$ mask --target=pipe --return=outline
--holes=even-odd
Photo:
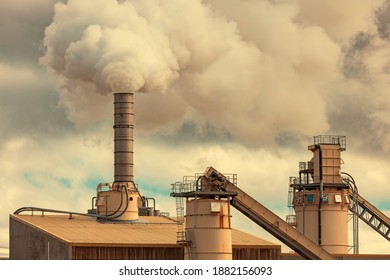
[[[322,152],[321,145],[318,145],[319,149],[319,155],[320,181],[320,193],[318,209],[318,245],[321,245],[322,243],[322,211],[323,193],[323,179],[322,160]]]
[[[121,201],[119,206],[115,212],[109,215],[105,215],[108,216],[110,217],[104,220],[106,221],[116,219],[122,216],[127,210],[129,205],[129,201],[127,187],[123,185],[121,185],[120,188],[121,188],[120,193],[121,191]],[[123,202],[123,189],[126,196],[126,205],[124,210],[118,215],[116,215],[122,206]],[[104,215],[102,219],[106,218],[104,217]]]
[[[149,208],[149,202],[147,201],[152,200],[153,202],[153,214],[150,214],[149,212],[149,216],[154,216],[154,212],[156,209],[156,203],[154,198],[151,198],[143,196],[141,197],[142,201],[142,206],[148,208]]]
[[[145,196],[141,196],[142,203],[142,207],[148,207],[148,202],[146,197]]]
[[[106,221],[118,218],[123,215],[126,211],[128,207],[128,195],[127,191],[125,191],[126,195],[126,206],[124,210],[125,211],[123,211],[117,215],[113,216],[114,214],[119,211],[120,207],[115,213],[109,215],[102,215],[92,214],[82,213],[70,211],[51,209],[35,207],[23,207],[16,210],[13,214],[17,215],[23,212],[28,211],[33,211],[31,212],[37,211],[41,211],[43,216],[44,211],[45,212],[54,213],[68,214],[71,218],[72,215],[86,216],[90,217],[106,219]]]
[[[155,209],[155,205],[156,203],[154,198],[146,198],[147,201],[150,200],[154,201],[153,202],[153,211],[155,211],[156,207]]]
[[[92,208],[90,209],[95,210],[95,208],[94,208],[97,198],[95,195],[93,198],[92,196]]]
[[[305,230],[306,222],[305,224],[306,219],[305,206],[306,188],[307,187],[303,187],[303,194],[302,205],[303,221],[303,233],[304,235],[306,231]]]
[[[349,177],[347,178],[343,178],[343,181],[348,185],[351,190],[353,194],[353,204],[352,208],[354,209],[353,214],[353,248],[354,254],[359,254],[359,230],[358,223],[359,225],[358,208],[358,189],[354,179],[351,175],[345,172],[341,172],[342,175],[345,175]]]

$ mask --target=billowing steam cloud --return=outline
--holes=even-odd
[[[68,118],[77,124],[86,124],[99,117],[99,113],[111,105],[111,96],[104,95],[113,91],[131,91],[161,93],[145,97],[137,107],[137,125],[139,129],[157,129],[171,126],[173,131],[187,123],[194,124],[199,133],[209,127],[249,146],[269,145],[280,139],[288,140],[330,132],[342,133],[352,125],[335,120],[335,116],[352,113],[349,107],[338,110],[344,105],[337,103],[352,99],[379,79],[378,90],[387,83],[387,60],[382,60],[389,53],[383,48],[388,39],[386,8],[378,9],[382,1],[352,5],[354,9],[340,9],[338,5],[320,1],[308,1],[170,0],[138,1],[94,0],[78,1],[70,0],[65,4],[57,2],[52,24],[46,29],[44,43],[47,54],[40,60],[61,76],[61,103],[68,109]],[[361,112],[364,117],[379,119],[387,118],[383,113],[368,115]],[[312,17],[313,13],[319,6],[328,16]],[[351,80],[358,76],[365,82],[359,85]],[[384,104],[382,93],[373,104]],[[335,29],[330,19],[333,15],[339,29]],[[364,48],[364,38],[369,41],[370,48]],[[94,99],[94,106],[88,105]]]
[[[45,45],[48,51],[42,61],[68,80],[79,80],[94,84],[100,94],[114,91],[142,91],[165,90],[170,81],[178,77],[179,66],[175,56],[170,48],[168,38],[159,30],[148,23],[135,9],[130,3],[124,2],[120,4],[113,0],[105,1],[69,1],[68,4],[58,3],[55,7],[55,16],[53,22],[46,30]]]

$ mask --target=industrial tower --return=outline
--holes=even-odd
[[[349,186],[343,182],[341,174],[341,152],[346,149],[346,136],[320,135],[322,136],[315,136],[313,145],[308,146],[308,150],[313,151],[313,156],[311,160],[307,162],[300,162],[299,167],[299,177],[292,177],[290,181],[290,195],[292,195],[292,206],[295,211],[295,220],[293,215],[289,216],[289,220],[290,224],[295,225],[298,230],[330,253],[333,254],[348,254],[348,211],[350,206],[349,191]]]

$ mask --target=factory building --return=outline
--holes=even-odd
[[[101,183],[97,186],[91,209],[84,213],[23,206],[10,216],[10,259],[89,259],[112,260],[126,259],[139,260],[250,260],[305,259],[325,260],[348,259],[390,259],[390,255],[375,256],[359,255],[358,221],[361,220],[390,242],[390,219],[360,195],[355,181],[351,175],[341,171],[341,152],[346,149],[346,136],[316,136],[308,149],[313,153],[312,160],[299,163],[299,177],[290,177],[289,188],[289,214],[286,219],[281,218],[237,185],[237,174],[222,174],[212,167],[208,167],[205,172],[183,177],[183,181],[172,183],[171,196],[175,199],[177,212],[174,219],[156,209],[155,199],[143,196],[134,181],[133,166],[133,93],[114,93],[114,182]],[[293,254],[281,254],[281,246],[232,228],[231,221],[231,206],[293,250]],[[348,220],[353,221],[353,239],[351,247],[348,238]]]
[[[81,213],[33,207],[23,207],[10,216],[10,259],[129,259],[150,260],[217,259],[225,258],[226,254],[215,249],[210,250],[210,246],[226,248],[228,258],[237,260],[250,259],[280,259],[281,246],[240,231],[231,228],[230,213],[224,212],[224,225],[222,229],[207,228],[200,230],[201,223],[209,224],[219,220],[221,210],[213,210],[205,220],[197,208],[188,213],[189,221],[185,221],[181,217],[174,219],[167,216],[156,209],[154,199],[143,197],[134,182],[133,165],[133,93],[114,93],[114,182],[101,183],[97,186],[96,195],[93,199],[93,207],[86,213]],[[225,233],[223,239],[214,239],[210,242],[206,243],[207,253],[189,251],[178,235],[182,226],[187,223],[196,230],[206,232],[195,248],[202,248],[202,242],[207,241],[207,232],[217,232],[216,237],[221,230]],[[211,204],[207,204],[201,211],[206,211]],[[229,205],[225,200],[224,210]]]
[[[169,217],[157,216],[142,216],[138,223],[99,223],[94,218],[78,216],[71,219],[66,215],[48,215],[41,216],[39,212],[32,215],[11,215],[10,224],[10,259],[54,259],[61,260],[65,259],[102,260],[121,260],[125,259],[140,260],[184,260],[184,247],[177,243],[177,222]],[[281,250],[280,246],[241,231],[232,229],[232,243],[233,259],[241,260],[248,259],[279,259]]]

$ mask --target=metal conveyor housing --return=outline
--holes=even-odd
[[[232,200],[232,204],[235,208],[264,229],[302,256],[307,259],[312,259],[331,260],[335,259],[332,255],[296,229],[288,224],[281,218],[275,214],[253,198],[247,194],[227,179],[224,175],[220,173],[212,167],[209,167],[202,178],[201,184],[202,188],[207,185],[216,187],[223,191],[237,193]]]
[[[351,203],[349,210],[356,215],[363,221],[367,224],[377,232],[389,241],[390,241],[390,219],[384,214],[360,195],[353,192],[350,192],[349,196],[351,201],[354,201],[356,195],[357,201],[357,208]]]

